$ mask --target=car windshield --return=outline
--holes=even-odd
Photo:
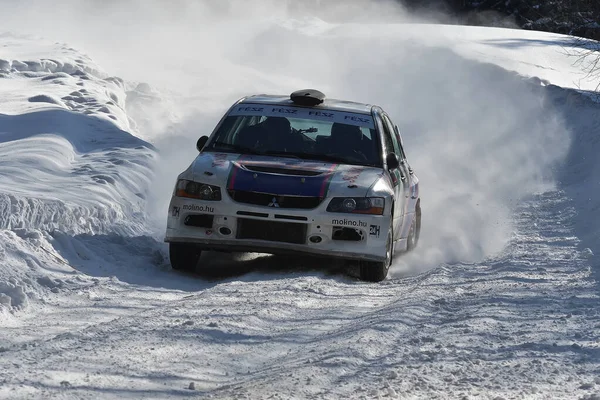
[[[205,150],[249,154],[272,155],[331,162],[381,167],[382,163],[379,148],[379,141],[371,115],[331,110],[300,107],[242,103],[234,107],[226,117]]]

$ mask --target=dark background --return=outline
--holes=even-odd
[[[436,12],[437,16],[447,16],[449,23],[458,23],[468,25],[474,25],[504,27],[519,27],[525,29],[553,32],[600,40],[600,0],[557,0],[553,1],[537,0],[398,0],[404,5],[411,10]]]

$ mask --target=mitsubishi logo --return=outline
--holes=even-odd
[[[275,197],[273,197],[271,202],[267,205],[270,207],[274,207],[279,208],[280,206]]]

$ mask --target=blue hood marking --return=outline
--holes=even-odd
[[[287,175],[249,171],[236,163],[233,163],[231,172],[229,178],[228,189],[285,195],[316,197],[324,197],[328,183],[333,175],[333,171],[325,171],[321,174],[316,176],[309,176]]]

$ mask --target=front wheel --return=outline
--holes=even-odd
[[[384,280],[387,276],[393,257],[392,253],[393,249],[393,233],[392,228],[390,228],[386,243],[386,259],[383,261],[360,261],[360,279],[365,281],[374,282],[379,282]]]
[[[196,246],[184,243],[169,243],[169,256],[171,265],[174,270],[194,271],[201,255],[201,250]]]

